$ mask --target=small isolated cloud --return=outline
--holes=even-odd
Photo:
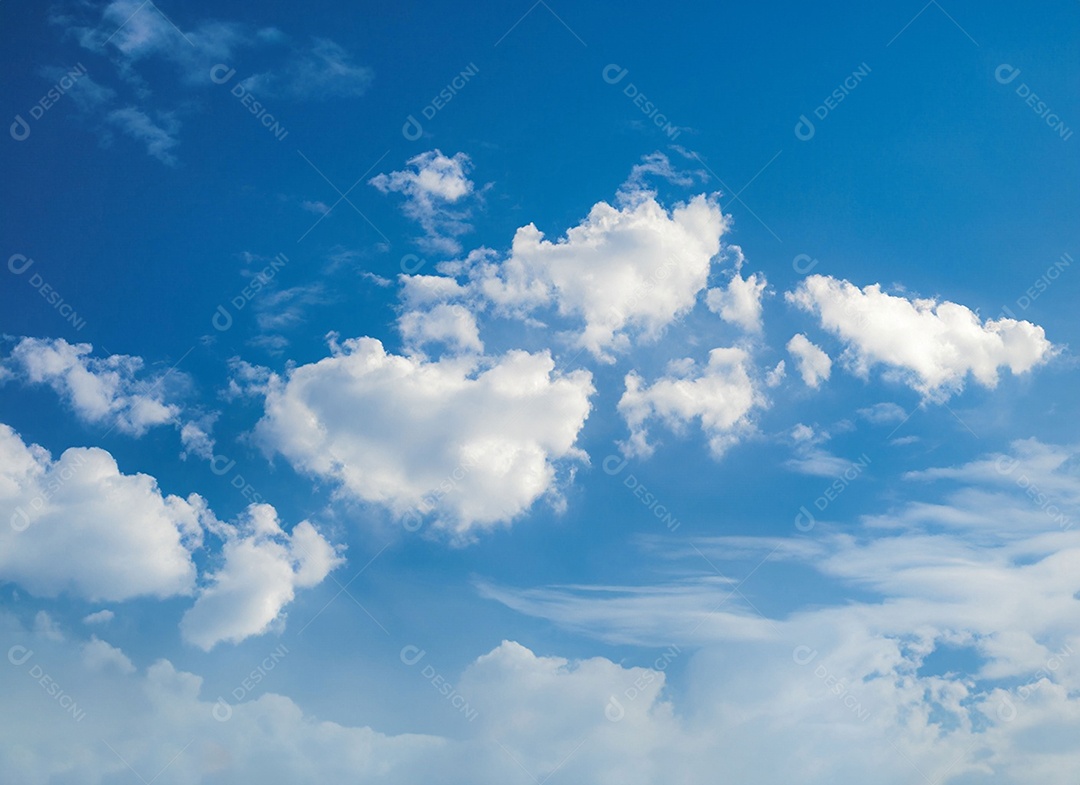
[[[672,367],[668,375],[647,385],[635,371],[625,377],[625,390],[617,407],[630,429],[630,439],[624,446],[625,453],[648,457],[656,447],[650,442],[648,427],[651,420],[657,420],[677,433],[683,432],[690,421],[698,419],[714,456],[719,457],[752,429],[751,412],[766,403],[748,374],[749,356],[739,348],[718,348],[711,350],[707,366],[699,367],[690,360],[684,360]]]
[[[176,158],[172,151],[179,143],[177,136],[181,123],[170,113],[160,113],[157,122],[143,111],[131,106],[123,108],[110,111],[106,116],[106,122],[128,136],[145,145],[147,153],[165,164],[171,166],[176,164]]]
[[[795,361],[800,374],[805,384],[809,387],[816,389],[830,377],[832,362],[828,355],[819,347],[814,344],[803,334],[795,334],[785,346]]]
[[[180,458],[185,459],[191,455],[208,460],[214,456],[215,441],[210,433],[209,425],[193,422],[187,422],[181,427],[180,436],[183,450]]]
[[[869,422],[876,425],[881,424],[885,424],[900,423],[907,419],[908,414],[900,405],[890,402],[882,402],[871,406],[858,409],[856,413]]]
[[[522,318],[539,309],[554,307],[560,316],[583,320],[584,328],[575,335],[575,343],[603,361],[614,362],[611,352],[629,349],[631,330],[654,340],[663,329],[695,306],[699,293],[705,289],[712,259],[721,249],[721,237],[729,226],[716,200],[701,194],[667,211],[649,193],[618,208],[599,201],[584,220],[556,242],[549,241],[533,223],[517,230],[508,257],[500,262],[494,252],[484,249],[474,252],[460,265],[446,267],[467,274],[472,292],[493,304],[498,312]]]
[[[341,493],[359,500],[383,505],[398,515],[433,515],[436,528],[467,539],[473,531],[508,522],[529,509],[544,494],[557,500],[557,466],[564,459],[584,459],[574,444],[590,410],[592,378],[586,370],[557,374],[550,354],[513,351],[495,359],[466,356],[427,363],[423,358],[389,355],[377,339],[359,338],[331,344],[332,356],[292,369],[284,379],[273,375],[265,388],[265,413],[256,430],[266,446],[285,456],[300,471],[339,482]]]
[[[184,640],[206,651],[223,641],[237,643],[249,637],[262,634],[283,620],[282,609],[293,600],[296,589],[315,586],[343,561],[333,546],[307,521],[301,521],[288,535],[281,529],[275,510],[269,504],[250,505],[235,525],[222,525],[217,531],[225,537],[221,567],[207,577],[207,584],[200,589],[194,605],[184,615],[180,627]]]
[[[93,635],[90,640],[82,645],[82,658],[84,666],[91,671],[98,672],[112,670],[122,674],[130,674],[135,672],[135,667],[129,658],[118,648],[117,648]]]
[[[813,274],[786,296],[789,301],[818,318],[822,327],[846,343],[842,359],[853,372],[865,379],[874,365],[886,366],[886,378],[901,381],[928,399],[943,400],[962,390],[969,373],[982,387],[996,387],[1000,367],[1005,367],[1018,376],[1051,359],[1056,349],[1046,338],[1043,328],[1030,322],[1006,318],[981,320],[977,314],[961,304],[925,298],[911,299],[882,292],[879,283],[860,288],[847,281]]]
[[[121,432],[140,437],[151,427],[175,422],[180,411],[179,405],[164,402],[164,375],[139,379],[143,366],[142,358],[125,355],[113,355],[103,358],[90,357],[93,348],[89,343],[70,344],[63,339],[21,338],[4,363],[17,378],[32,384],[47,384],[70,405],[79,419],[90,423],[107,424]]]
[[[457,237],[473,229],[467,222],[471,211],[461,205],[464,199],[474,193],[474,185],[467,175],[472,168],[470,158],[464,152],[448,157],[436,149],[418,155],[408,160],[406,169],[376,176],[368,182],[383,193],[400,193],[404,198],[403,211],[409,218],[418,222],[425,231],[425,236],[418,241],[426,250],[453,255],[461,251],[461,246]]]
[[[352,63],[350,54],[340,45],[329,39],[314,38],[310,49],[296,51],[284,65],[273,70],[249,77],[243,83],[244,87],[260,97],[279,97],[295,100],[325,100],[333,98],[356,97],[366,92],[373,80],[374,74],[373,69]]]
[[[106,624],[114,619],[115,615],[113,611],[106,609],[86,615],[82,620],[84,624],[93,625],[102,624]]]
[[[743,254],[739,246],[731,246],[735,260],[733,273],[726,287],[708,289],[706,303],[709,310],[719,315],[723,320],[736,325],[748,333],[760,333],[762,329],[762,298],[767,286],[767,281],[763,273],[753,273],[744,279],[741,272],[744,262]]]

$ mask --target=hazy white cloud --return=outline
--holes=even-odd
[[[88,624],[106,624],[114,619],[115,615],[113,611],[106,609],[89,614],[82,619],[83,623]]]
[[[178,134],[180,126],[179,122],[171,113],[159,113],[156,121],[143,111],[132,106],[110,111],[106,116],[106,122],[137,141],[145,144],[147,153],[167,165],[175,165],[177,160],[172,150],[179,144]]]
[[[206,578],[206,585],[200,589],[194,606],[185,613],[180,625],[184,640],[208,651],[221,641],[237,643],[251,636],[263,634],[279,623],[283,624],[282,609],[293,600],[296,588],[309,588],[318,584],[342,561],[335,549],[308,521],[302,521],[287,535],[281,528],[274,508],[265,504],[251,505],[235,525],[225,525],[218,530],[225,535],[221,566]]]
[[[1051,358],[1055,348],[1046,338],[1043,328],[1029,322],[1006,318],[981,320],[971,309],[956,303],[925,298],[915,299],[884,293],[877,283],[860,289],[850,282],[813,274],[785,296],[796,305],[818,317],[823,328],[840,338],[846,346],[842,359],[856,374],[865,377],[876,364],[886,365],[887,377],[902,381],[927,398],[941,400],[962,389],[969,373],[982,386],[995,387],[1000,367],[1019,375]]]
[[[113,355],[103,358],[91,357],[91,344],[70,344],[63,339],[22,338],[4,363],[18,378],[32,384],[48,384],[69,404],[80,419],[87,422],[107,424],[121,432],[140,437],[151,427],[175,422],[180,410],[178,405],[165,402],[165,374],[139,379],[144,365],[142,358],[126,355]]]
[[[331,343],[332,356],[292,369],[284,379],[273,375],[266,388],[265,414],[256,431],[267,446],[283,455],[300,471],[338,481],[348,496],[388,507],[395,515],[432,514],[436,527],[463,537],[478,529],[504,523],[525,512],[543,495],[558,501],[557,469],[564,459],[581,460],[586,457],[574,445],[590,409],[591,375],[583,370],[559,375],[549,354],[512,351],[499,358],[462,357],[431,362],[386,353],[381,343],[369,337]]]
[[[283,65],[269,71],[249,77],[243,81],[244,87],[260,97],[280,97],[295,100],[323,100],[338,98],[358,97],[366,92],[374,78],[373,69],[353,63],[350,55],[343,47],[331,40],[323,38],[314,38],[310,49],[297,49]]]
[[[819,347],[814,344],[803,334],[796,334],[789,341],[786,348],[795,361],[800,374],[805,384],[812,388],[817,389],[823,381],[828,380],[831,372],[832,362],[828,355]]]
[[[429,251],[455,255],[462,249],[457,237],[472,230],[468,222],[470,210],[463,202],[476,191],[468,175],[472,166],[469,156],[460,152],[450,158],[437,149],[417,155],[407,161],[407,169],[377,175],[368,182],[383,193],[399,193],[404,197],[403,212],[421,225],[426,235],[418,241]]]
[[[698,420],[714,456],[718,457],[752,430],[751,414],[754,409],[765,405],[765,400],[748,373],[749,357],[744,350],[736,348],[717,348],[710,352],[708,364],[701,368],[688,359],[673,364],[668,375],[648,384],[634,371],[625,377],[626,388],[617,407],[630,429],[630,439],[623,447],[628,454],[648,456],[655,448],[649,438],[649,423],[655,419],[680,434],[691,420]]]

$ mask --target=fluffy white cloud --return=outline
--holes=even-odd
[[[316,586],[342,561],[331,544],[324,539],[308,521],[301,521],[288,535],[281,530],[274,507],[264,504],[250,506],[236,525],[226,527],[222,567],[207,577],[208,584],[201,589],[194,605],[183,617],[180,627],[185,640],[207,651],[222,641],[239,642],[251,636],[263,634],[280,620],[284,606],[294,599],[295,589]]]
[[[1006,367],[1014,374],[1022,374],[1051,358],[1054,348],[1039,325],[1007,318],[983,320],[964,305],[931,299],[911,299],[884,293],[877,283],[861,289],[847,281],[813,274],[786,296],[788,300],[819,318],[822,327],[840,338],[847,345],[842,359],[858,374],[865,377],[875,364],[886,365],[890,376],[903,381],[929,399],[944,399],[961,389],[970,373],[981,386],[995,387],[1000,367]]]
[[[196,574],[190,551],[202,541],[201,519],[208,513],[204,501],[194,494],[186,499],[161,493],[154,479],[144,474],[122,475],[110,453],[97,448],[70,448],[54,461],[43,447],[27,444],[9,427],[0,423],[0,532],[0,578],[18,583],[37,596],[54,596],[66,591],[93,601],[120,600],[147,595],[162,598],[193,591]]]
[[[63,339],[21,338],[5,361],[8,368],[18,378],[34,384],[48,384],[72,407],[79,418],[87,422],[107,424],[124,433],[140,436],[153,426],[175,422],[180,409],[176,404],[165,403],[164,375],[142,379],[138,378],[143,367],[142,358],[125,355],[113,355],[103,358],[91,357],[91,344],[70,344]]]
[[[483,344],[480,338],[476,319],[472,312],[460,304],[451,304],[441,303],[428,310],[405,311],[399,319],[399,328],[406,345],[412,349],[418,349],[427,343],[439,343],[458,351],[483,352]]]
[[[403,209],[406,215],[419,223],[426,233],[420,243],[433,252],[455,254],[462,249],[456,237],[471,230],[467,222],[469,211],[453,205],[460,205],[474,190],[474,185],[468,176],[471,166],[470,158],[462,152],[450,158],[437,149],[416,155],[407,162],[408,169],[377,175],[368,182],[383,193],[401,193],[405,199]]]
[[[630,429],[630,438],[623,448],[630,454],[648,456],[655,448],[649,441],[648,425],[655,418],[674,431],[681,432],[691,420],[698,419],[714,455],[718,457],[752,429],[750,414],[754,408],[764,406],[766,402],[748,373],[749,357],[744,350],[736,348],[718,348],[711,351],[707,365],[700,368],[688,359],[672,364],[668,374],[648,386],[635,371],[625,377],[626,388],[617,407]]]
[[[734,269],[726,287],[709,289],[706,298],[707,307],[726,321],[740,327],[745,331],[751,333],[760,333],[762,329],[762,298],[767,286],[767,281],[763,273],[754,273],[743,279],[741,270],[746,260],[739,246],[729,246],[734,255]]]
[[[469,276],[472,291],[495,306],[497,311],[521,317],[541,308],[554,307],[559,315],[584,320],[584,329],[574,337],[577,344],[602,360],[612,361],[611,350],[623,351],[629,347],[629,332],[634,329],[650,339],[657,337],[663,328],[692,309],[706,285],[712,259],[719,251],[728,223],[715,199],[700,195],[667,211],[649,192],[639,192],[620,207],[598,202],[584,221],[567,232],[565,237],[551,243],[533,223],[517,230],[508,257],[501,261],[487,248],[472,253],[463,264],[443,268]]]
[[[828,355],[819,347],[814,344],[803,334],[796,334],[789,341],[786,348],[795,360],[800,374],[805,384],[810,387],[815,389],[819,387],[821,383],[829,378],[831,372],[832,362]]]
[[[556,373],[550,354],[513,351],[499,358],[462,357],[431,362],[387,353],[380,342],[369,337],[331,343],[332,356],[292,369],[284,379],[273,375],[265,389],[265,414],[256,429],[264,443],[286,457],[298,470],[339,481],[342,491],[357,499],[384,505],[396,514],[434,515],[436,527],[464,536],[474,529],[506,522],[526,511],[540,496],[557,494],[556,461],[586,458],[574,445],[590,409],[591,374],[581,369],[567,374]]]
[[[147,596],[159,598],[197,594],[196,602],[183,619],[182,630],[187,640],[207,650],[221,640],[236,642],[264,632],[282,618],[281,611],[294,597],[295,589],[315,586],[340,562],[337,552],[307,520],[297,524],[289,535],[281,531],[273,506],[252,504],[236,523],[219,522],[200,496],[163,496],[152,476],[122,474],[110,453],[98,448],[69,448],[55,462],[43,447],[27,444],[8,426],[0,423],[0,521],[0,580],[15,582],[34,595],[53,597],[64,593],[90,601],[120,601]],[[204,545],[207,530],[223,541],[222,566],[197,586],[197,570],[191,554]],[[115,614],[107,609],[84,617],[86,624],[108,623]]]

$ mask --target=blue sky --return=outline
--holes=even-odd
[[[1065,782],[1077,766],[1080,475],[1074,411],[1077,277],[1077,6],[1066,2],[1019,10],[976,3],[682,8],[547,4],[258,7],[118,1],[4,7],[3,160],[0,297],[0,675],[8,706],[0,768],[23,783],[363,781],[489,783],[771,781],[929,783]]]

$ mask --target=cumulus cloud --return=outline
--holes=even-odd
[[[706,300],[707,307],[726,321],[736,325],[748,333],[760,333],[762,329],[762,298],[767,286],[767,281],[763,273],[754,273],[743,279],[741,271],[746,259],[738,246],[729,246],[734,258],[734,268],[726,286],[708,289]]]
[[[1009,318],[981,320],[977,314],[961,304],[926,298],[915,299],[884,293],[878,283],[860,288],[847,281],[813,274],[786,296],[789,301],[818,317],[822,327],[842,340],[846,346],[842,359],[857,374],[866,378],[873,365],[885,365],[889,377],[902,381],[928,399],[942,400],[961,390],[969,374],[983,387],[996,387],[1000,368],[1005,367],[1018,376],[1049,360],[1055,351],[1041,326]]]
[[[796,362],[797,367],[804,382],[807,386],[816,389],[820,387],[822,381],[828,380],[831,373],[832,362],[829,356],[819,347],[814,344],[803,334],[796,334],[789,341],[786,348]]]
[[[143,365],[142,358],[126,355],[113,355],[103,358],[91,357],[92,346],[86,343],[70,344],[63,339],[22,338],[16,345],[4,363],[17,377],[29,383],[49,385],[72,407],[78,417],[85,422],[107,424],[121,432],[140,437],[152,426],[174,423],[180,410],[178,405],[164,402],[166,374],[139,380]]]
[[[688,359],[672,364],[668,374],[649,385],[634,371],[625,376],[625,391],[617,405],[630,430],[630,438],[623,448],[630,455],[649,456],[656,446],[649,441],[649,423],[655,419],[679,434],[690,421],[698,420],[714,456],[719,457],[752,429],[751,412],[766,403],[748,372],[749,357],[744,350],[736,348],[717,348],[710,352],[708,363],[703,368]]]
[[[404,198],[403,211],[409,218],[418,222],[425,231],[425,236],[418,241],[429,251],[455,255],[462,249],[457,237],[470,231],[472,227],[467,222],[471,211],[462,205],[467,197],[475,192],[474,185],[468,176],[472,166],[469,157],[461,152],[450,158],[437,149],[417,155],[408,160],[406,169],[377,175],[368,182],[383,193],[400,193]]]
[[[360,500],[384,505],[396,514],[433,515],[436,527],[465,537],[473,530],[511,521],[545,494],[557,501],[557,467],[566,459],[585,459],[574,444],[589,412],[593,386],[589,372],[556,373],[550,354],[513,351],[495,359],[470,356],[427,362],[423,358],[388,355],[380,342],[370,337],[331,343],[332,356],[292,369],[285,378],[272,376],[265,389],[265,413],[256,431],[267,446],[285,456],[297,470],[339,482],[341,492]]]
[[[650,193],[642,193],[618,208],[601,201],[592,208],[587,218],[553,243],[533,224],[518,229],[506,259],[485,248],[471,253],[463,264],[443,268],[469,277],[471,291],[502,313],[522,317],[538,309],[554,307],[560,316],[583,320],[584,328],[573,337],[577,345],[605,361],[613,361],[612,351],[626,351],[631,330],[654,340],[668,324],[691,310],[706,285],[712,259],[720,250],[722,236],[729,227],[716,199],[700,195],[667,211]]]
[[[26,444],[12,428],[0,423],[0,520],[0,578],[15,582],[38,596],[54,596],[65,592],[93,601],[118,601],[140,596],[167,597],[192,593],[197,573],[190,552],[202,543],[202,518],[208,513],[204,501],[194,494],[185,499],[161,493],[152,476],[122,474],[109,452],[96,448],[70,448],[55,461],[41,446]]]
[[[282,620],[282,608],[294,599],[295,589],[316,586],[340,561],[337,552],[309,522],[301,521],[288,535],[281,530],[273,506],[253,504],[234,524],[218,520],[200,496],[193,494],[186,499],[162,494],[152,476],[122,474],[110,453],[98,448],[69,448],[55,462],[43,447],[26,444],[12,428],[0,423],[0,521],[0,580],[15,582],[34,595],[50,597],[65,594],[94,602],[196,595],[195,605],[186,613],[181,626],[185,639],[207,650],[223,639],[234,642],[263,633]],[[206,530],[224,542],[220,568],[199,582],[192,553],[204,546]],[[113,611],[103,610],[84,617],[86,624],[102,624],[114,619]]]
[[[399,327],[403,339],[408,347],[415,350],[429,343],[442,344],[455,351],[483,353],[483,344],[480,338],[476,319],[472,312],[460,304],[449,304],[443,303],[434,306],[429,310],[406,311],[399,319]]]
[[[194,606],[185,613],[180,626],[184,640],[208,651],[221,641],[237,643],[249,637],[265,633],[281,619],[283,608],[293,600],[296,588],[307,588],[317,585],[342,561],[333,546],[307,521],[299,522],[288,535],[281,528],[274,508],[264,503],[248,508],[236,525],[226,525],[221,567],[207,578],[207,585],[200,589]]]

